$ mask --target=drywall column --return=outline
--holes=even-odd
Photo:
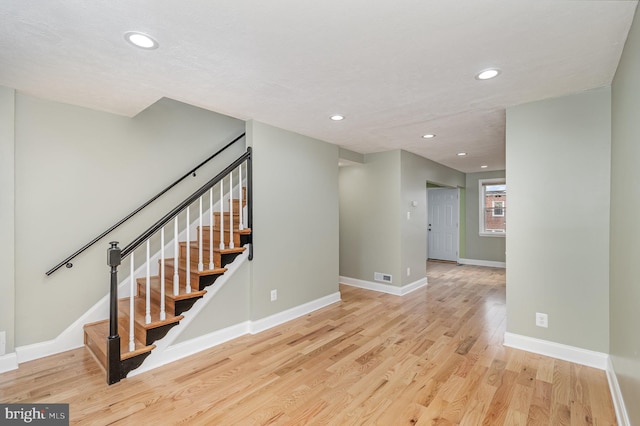
[[[640,333],[637,328],[640,323],[640,289],[637,264],[640,257],[640,245],[638,240],[640,235],[640,165],[640,122],[637,117],[640,106],[640,13],[638,9],[626,43],[612,87],[611,219],[610,286],[610,355],[631,424],[640,424],[640,373]]]
[[[251,312],[252,320],[260,320],[283,311],[336,294],[338,289],[338,147],[324,142],[251,120],[247,125],[247,141],[253,150],[253,226],[254,258],[251,264]],[[271,290],[277,290],[277,300],[271,301]]]
[[[15,163],[14,129],[15,119],[15,91],[0,85],[0,237],[0,332],[6,332],[6,342],[5,353],[14,352],[15,302],[15,233],[14,229],[15,185],[14,171]]]
[[[506,153],[506,176],[509,194],[507,245],[507,332],[605,353],[609,351],[609,197],[610,193],[611,93],[609,87],[573,95],[521,105],[507,110]],[[548,314],[549,328],[535,327],[535,312]]]

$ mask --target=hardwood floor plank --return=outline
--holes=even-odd
[[[504,269],[429,262],[428,271],[429,285],[402,297],[341,285],[341,302],[256,335],[247,335],[171,364],[107,387],[103,370],[85,348],[22,364],[18,370],[0,374],[0,402],[70,403],[71,424],[89,425],[172,424],[205,425],[473,425],[615,425],[615,416],[605,372],[502,346],[506,323]]]

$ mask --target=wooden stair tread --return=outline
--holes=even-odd
[[[100,353],[95,355],[105,368],[106,366],[107,339],[109,335],[109,320],[103,320],[97,322],[91,323],[84,326],[84,332],[89,339],[93,342],[92,348],[97,349]],[[119,323],[118,331],[120,338],[120,356],[121,360],[127,359],[153,350],[157,346],[153,345],[146,345],[134,338],[135,350],[129,352],[129,336],[127,331]]]
[[[214,245],[213,249],[214,253],[231,253],[240,252],[244,251],[244,246],[239,247],[220,249],[218,245],[217,247]],[[198,241],[190,241],[189,245],[191,249],[199,249],[199,245]],[[209,247],[203,247],[203,256],[208,255]],[[185,246],[187,242],[180,242],[180,246]],[[193,261],[193,256],[191,256],[191,257]],[[197,257],[196,260],[197,262]]]
[[[145,321],[146,311],[146,300],[137,296],[134,300],[135,317],[134,320],[142,327],[147,330],[178,322],[184,318],[184,315],[173,316],[166,312],[166,320],[160,320],[160,306],[153,303],[150,304],[150,308],[151,322],[147,325]],[[129,298],[118,299],[119,311],[122,317],[129,317]]]
[[[229,248],[222,249],[214,247],[214,253],[219,253],[223,254],[232,253],[237,253],[245,251],[247,249],[243,246],[239,247]],[[190,248],[193,249],[198,249],[200,244],[196,241],[191,241],[190,244]],[[180,242],[181,245],[185,245],[187,243],[185,242]],[[204,255],[205,249],[203,246],[203,257]],[[208,249],[207,247],[207,251],[208,253]],[[196,262],[197,264],[197,260],[196,258]]]
[[[224,274],[227,270],[227,268],[223,268],[205,269],[202,271],[197,271],[197,266],[198,260],[195,261],[191,260],[190,265],[191,263],[190,273],[196,275],[200,276],[217,275]],[[172,268],[174,264],[174,259],[172,258],[170,259],[165,259],[165,265],[170,265]],[[186,267],[183,263],[179,263],[178,270],[186,272]],[[165,279],[167,280],[170,278],[166,276]],[[180,285],[182,286],[184,283],[181,282]],[[207,266],[208,266],[208,261],[206,262]],[[180,290],[183,291],[183,289]]]
[[[240,228],[239,230],[239,223],[234,223],[234,232],[246,233],[250,233],[250,228],[245,227],[241,230]],[[203,225],[203,236],[207,236],[205,235],[210,232],[209,229],[212,226],[208,225]],[[217,232],[219,235],[219,228],[216,226],[220,223],[216,223],[215,225],[214,223],[214,234]],[[228,229],[228,224],[226,221],[225,224],[224,233],[228,233],[229,227]],[[197,226],[196,229],[196,235],[200,234],[199,233],[199,229],[198,231],[199,226]]]
[[[198,291],[192,289],[191,293],[187,293],[185,288],[180,284],[178,296],[173,294],[173,285],[171,281],[172,277],[165,277],[165,297],[174,300],[185,300],[185,299],[201,297],[206,294],[206,290]],[[160,293],[160,276],[152,276],[150,279],[150,287],[152,292]],[[136,280],[139,287],[139,294],[141,297],[145,295],[146,285],[146,278],[139,278]]]

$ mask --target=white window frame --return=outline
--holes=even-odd
[[[479,195],[479,236],[498,237],[506,237],[506,231],[496,231],[498,230],[487,231],[485,228],[485,221],[484,219],[485,211],[488,206],[485,205],[486,197],[485,190],[485,186],[489,185],[498,184],[506,184],[506,178],[494,178],[490,179],[481,179],[478,181]],[[503,217],[504,215],[504,203],[503,205]],[[489,207],[493,209],[493,206]]]

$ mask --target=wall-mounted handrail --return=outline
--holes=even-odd
[[[184,175],[167,187],[112,226],[89,242],[55,266],[45,273],[49,276],[62,267],[66,265],[70,269],[73,265],[70,261],[117,228],[125,222],[145,208],[154,201],[188,177],[195,173],[200,168],[232,145],[244,137],[246,133],[243,133],[237,137],[216,152],[196,166]]]

